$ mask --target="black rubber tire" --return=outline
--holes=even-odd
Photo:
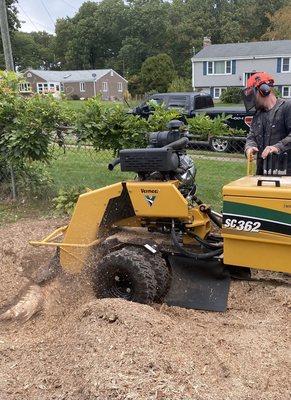
[[[107,255],[97,263],[93,277],[94,290],[98,298],[122,298],[131,301],[147,304],[151,303],[155,300],[157,284],[154,271],[149,263],[145,259],[144,255],[136,249],[124,247],[124,248]]]
[[[157,286],[156,287],[156,295],[154,301],[158,303],[161,303],[165,297],[170,287],[171,281],[171,274],[166,262],[164,258],[159,254],[151,254],[147,249],[140,249],[143,253],[145,258],[150,264],[154,271]]]
[[[157,256],[155,259],[154,270],[155,268],[155,276],[157,283],[157,293],[155,299],[155,301],[159,303],[163,302],[164,299],[170,287],[171,283],[171,275],[168,267],[165,261],[162,257]]]

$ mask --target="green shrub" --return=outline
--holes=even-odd
[[[154,131],[165,130],[169,121],[179,115],[179,112],[175,110],[166,110],[164,106],[153,102],[150,104],[155,110],[154,114],[150,116],[148,121],[138,116],[127,114],[125,107],[121,104],[113,108],[104,107],[99,99],[95,98],[87,101],[82,114],[76,124],[76,132],[79,139],[79,143],[91,143],[96,150],[112,150],[115,155],[121,148],[132,148],[145,147],[147,144],[147,134]]]
[[[46,199],[52,194],[53,190],[53,181],[51,176],[43,164],[40,164],[39,162],[25,163],[21,169],[18,167],[15,172],[16,177],[16,183],[18,192],[21,193],[21,197],[31,198],[38,199]]]
[[[276,87],[274,87],[273,90],[274,93],[277,98],[282,98],[282,92]]]
[[[175,109],[166,109],[164,105],[162,104],[158,104],[155,100],[151,100],[147,102],[154,111],[154,113],[149,116],[148,123],[148,132],[163,131],[167,129],[167,125],[171,120],[179,118],[180,114],[179,110]]]
[[[182,78],[177,78],[173,80],[168,87],[168,92],[191,92],[192,90],[192,83],[190,79]]]
[[[229,127],[227,124],[227,120],[231,118],[230,114],[227,116],[223,114],[216,117],[212,119],[208,116],[204,114],[198,114],[195,118],[191,118],[187,120],[189,132],[194,135],[199,137],[202,140],[208,140],[209,137],[216,136],[220,137],[221,136],[231,136],[235,135],[240,136],[245,136],[245,131],[241,129],[237,130]]]
[[[80,195],[86,191],[84,187],[73,187],[69,189],[61,189],[58,194],[53,200],[53,202],[55,206],[56,211],[60,214],[65,214],[71,216],[74,210],[75,205]]]
[[[223,92],[220,97],[220,101],[224,103],[241,103],[242,101],[242,89],[240,88],[235,87],[232,87],[228,88],[224,91]]]
[[[199,114],[194,118],[187,119],[189,132],[192,134],[197,135],[203,140],[207,140],[208,136],[222,136],[229,133],[229,128],[226,123],[230,116],[220,115],[213,119],[212,119],[207,115],[203,114]]]
[[[10,180],[10,174],[11,168],[13,169],[19,193],[30,194],[34,196],[38,196],[44,193],[44,185],[49,187],[50,179],[46,174],[44,168],[31,163],[35,161],[48,162],[52,159],[52,144],[56,131],[58,125],[63,125],[71,122],[72,112],[60,106],[60,102],[55,99],[50,95],[35,95],[32,97],[26,98],[20,95],[18,88],[23,79],[21,75],[11,72],[0,71],[0,177],[1,189],[3,192],[3,185]],[[30,186],[30,190],[26,189]]]

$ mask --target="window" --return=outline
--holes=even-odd
[[[80,92],[85,92],[85,83],[84,82],[80,82]]]
[[[29,82],[27,82],[19,84],[19,91],[22,92],[31,92],[31,86]]]
[[[60,85],[59,83],[53,82],[47,82],[43,83],[37,83],[37,92],[40,93],[47,93],[52,92],[59,91]]]
[[[118,82],[117,84],[117,88],[118,92],[122,92],[123,91],[123,87],[122,82]]]
[[[215,87],[214,90],[213,95],[214,99],[219,99],[221,95],[226,89],[226,88]]]
[[[290,58],[283,58],[282,61],[282,72],[290,72]]]
[[[196,96],[194,102],[194,110],[197,109],[201,109],[211,107],[213,106],[213,101],[211,97],[207,96],[199,95],[201,96]]]
[[[64,84],[62,83],[60,83],[60,86],[61,92],[64,92]]]
[[[226,62],[226,74],[231,74],[231,61],[229,60],[227,61]]]
[[[291,96],[291,86],[283,86],[282,91],[282,96],[285,98],[290,98]]]
[[[232,63],[229,59],[228,61],[214,61],[208,62],[208,66],[207,71],[208,71],[208,75],[216,74],[217,75],[221,75],[230,74],[232,73],[231,69],[232,65]]]
[[[214,62],[214,74],[224,74],[225,72],[226,63],[223,61],[216,61],[218,62]]]
[[[108,90],[108,82],[102,82],[102,90],[103,92],[107,92]]]
[[[164,102],[163,98],[159,97],[153,97],[155,96],[149,98],[151,99],[148,100],[153,100],[159,104],[160,105]],[[145,105],[147,103],[146,101]]]
[[[48,84],[46,83],[37,83],[37,92],[40,93],[46,93],[48,90]]]
[[[187,100],[186,96],[179,96],[175,97],[171,97],[169,100],[168,105],[169,108],[184,108],[186,106],[186,102]]]

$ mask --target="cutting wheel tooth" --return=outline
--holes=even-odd
[[[0,321],[19,320],[25,321],[29,320],[32,316],[40,310],[42,305],[43,299],[42,288],[35,284],[31,284],[24,290],[22,295],[20,295],[19,300],[6,311],[0,315]]]

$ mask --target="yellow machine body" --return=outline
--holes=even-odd
[[[228,184],[223,189],[223,224],[222,235],[224,239],[224,263],[231,265],[291,273],[291,177],[246,176]]]
[[[69,272],[76,273],[80,272],[84,266],[93,246],[97,245],[110,228],[116,226],[127,226],[136,227],[147,226],[158,221],[168,219],[177,219],[184,223],[188,229],[204,240],[211,228],[210,220],[207,214],[200,211],[199,207],[190,205],[178,189],[179,181],[157,182],[149,182],[131,181],[115,184],[80,195],[70,222],[68,226],[60,228],[41,241],[29,243],[36,245],[50,245],[60,247],[60,262],[62,267]],[[193,239],[186,236],[182,239],[186,244],[193,243]],[[53,241],[63,235],[62,242]]]

